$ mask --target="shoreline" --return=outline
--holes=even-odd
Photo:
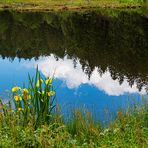
[[[32,3],[28,4],[12,4],[14,5],[8,4],[1,4],[0,2],[0,10],[3,11],[8,10],[24,12],[26,11],[31,12],[45,12],[56,11],[54,12],[61,11],[83,11],[99,9],[112,9],[121,10],[125,9],[126,10],[130,10],[145,9],[147,12],[148,10],[147,8],[146,8],[142,5],[125,5],[127,4],[123,5],[122,4],[120,5],[97,5],[99,6],[89,5],[80,6],[76,5],[72,6],[73,5],[58,5],[50,6],[50,8],[47,4],[47,6],[42,5],[30,4]]]

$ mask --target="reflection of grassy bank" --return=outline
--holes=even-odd
[[[26,10],[57,10],[74,9],[87,9],[95,7],[99,7],[114,8],[133,8],[142,6],[145,0],[46,0],[48,1],[44,0],[1,0],[0,3],[0,8],[8,8]]]
[[[147,143],[148,133],[148,123],[147,121],[148,117],[147,102],[143,105],[139,107],[135,105],[133,108],[124,113],[120,110],[117,114],[117,117],[115,121],[107,127],[103,127],[92,119],[91,113],[88,112],[84,114],[77,110],[73,113],[73,119],[65,124],[62,118],[57,104],[56,110],[53,105],[54,95],[55,97],[52,84],[52,79],[41,79],[40,75],[34,79],[30,78],[30,83],[28,88],[21,89],[20,87],[14,87],[12,90],[13,94],[13,98],[15,105],[15,110],[11,108],[11,103],[6,104],[0,103],[0,147],[78,147],[78,146],[86,148],[87,147],[146,147]],[[55,112],[52,111],[55,110]]]

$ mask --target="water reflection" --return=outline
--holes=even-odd
[[[105,10],[102,11],[86,12],[53,13],[55,12],[43,13],[37,13],[23,12],[25,13],[4,11],[0,12],[0,54],[3,58],[10,57],[12,61],[16,57],[26,59],[30,59],[35,58],[40,66],[42,72],[46,75],[51,71],[51,67],[47,68],[47,64],[51,65],[54,70],[56,70],[55,76],[64,79],[69,88],[74,88],[86,83],[94,85],[100,89],[104,90],[108,95],[119,95],[126,92],[133,93],[140,91],[144,94],[148,89],[148,39],[148,31],[147,26],[148,20],[145,16],[135,12],[120,11],[104,12]],[[58,61],[53,58],[53,56],[46,58],[40,60],[40,55],[48,56],[53,53]],[[68,54],[68,58],[64,57]],[[31,65],[30,61],[27,65]]]
[[[136,84],[132,84],[134,85],[131,87],[130,86],[127,80],[128,79],[124,79],[121,85],[118,82],[118,80],[113,80],[110,73],[109,69],[105,69],[107,70],[101,75],[98,73],[99,69],[97,67],[93,70],[89,80],[87,75],[83,70],[79,60],[76,60],[77,65],[78,66],[74,67],[72,59],[68,59],[66,55],[63,60],[60,58],[57,60],[54,55],[52,55],[48,57],[40,57],[39,60],[32,62],[24,63],[27,64],[23,66],[27,67],[31,67],[34,68],[38,66],[39,69],[46,77],[55,75],[54,76],[54,77],[59,79],[65,81],[66,84],[68,88],[72,88],[71,89],[80,87],[82,84],[86,84],[93,85],[98,88],[98,89],[103,91],[108,95],[112,95],[117,96],[122,95],[125,93],[135,93],[146,94],[145,88],[142,89],[140,93],[138,89],[137,90]]]
[[[132,89],[125,80],[122,85],[119,85],[118,81],[113,81],[108,70],[101,77],[95,69],[89,81],[87,76],[82,69],[82,65],[80,63],[77,59],[77,66],[75,69],[73,65],[73,60],[64,57],[64,59],[59,58],[58,62],[53,55],[46,57],[40,57],[39,60],[26,60],[15,58],[11,63],[9,59],[4,60],[0,58],[0,66],[1,70],[0,75],[0,97],[7,101],[10,97],[7,96],[8,92],[5,92],[6,88],[10,92],[11,88],[15,85],[23,87],[24,83],[27,87],[28,81],[28,76],[27,78],[28,72],[31,76],[35,76],[36,66],[38,64],[40,72],[41,72],[46,76],[55,73],[56,81],[54,81],[54,86],[56,90],[56,99],[61,107],[62,114],[66,116],[66,120],[69,113],[72,108],[80,108],[84,107],[88,109],[88,110],[92,112],[95,119],[99,119],[103,122],[107,122],[114,119],[116,113],[118,109],[127,109],[131,103],[136,103],[137,101],[141,102],[141,93],[145,94],[145,90],[142,90],[142,92],[139,92],[135,85]],[[106,110],[110,113],[105,116],[105,110]],[[147,98],[147,95],[144,96]]]

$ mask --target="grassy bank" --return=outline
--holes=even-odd
[[[23,126],[19,124],[21,119],[19,119],[17,114],[11,116],[7,116],[7,121],[4,125],[4,119],[0,115],[0,147],[4,148],[11,147],[25,147],[23,148],[30,147],[63,147],[61,148],[70,147],[81,147],[85,148],[96,147],[104,147],[102,148],[114,147],[118,148],[119,147],[123,148],[127,147],[133,147],[146,148],[148,144],[148,125],[147,121],[148,119],[147,112],[144,111],[144,107],[136,110],[131,113],[127,113],[123,116],[122,112],[118,112],[118,115],[115,122],[111,124],[108,128],[102,128],[99,124],[95,123],[89,117],[89,112],[86,118],[78,111],[76,113],[76,118],[68,124],[64,123],[58,115],[48,124],[43,124],[39,127],[35,128],[31,118],[30,121],[27,125]]]
[[[82,9],[99,8],[97,7],[106,8],[135,8],[143,6],[145,4],[146,6],[146,0],[0,0],[0,8],[3,9],[9,9],[26,10],[59,10],[76,9]]]
[[[88,112],[84,114],[79,110],[74,111],[71,120],[65,123],[61,115],[59,106],[55,102],[55,98],[56,94],[54,91],[54,87],[52,84],[53,78],[43,79],[37,71],[37,75],[33,78],[29,77],[29,84],[27,88],[21,88],[17,86],[12,88],[12,99],[7,103],[3,103],[3,101],[0,101],[0,147],[4,148],[11,147],[45,147],[85,147],[83,148],[92,147],[119,147],[123,148],[128,147],[141,147],[145,148],[148,144],[148,111],[147,102],[140,106],[136,105],[133,106],[133,109],[129,109],[124,113],[121,111],[118,112],[115,121],[111,123],[108,127],[103,127],[98,123],[94,121],[90,113]]]

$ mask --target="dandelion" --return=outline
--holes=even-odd
[[[15,91],[21,90],[21,88],[17,86],[16,86],[12,88],[12,92],[17,92]]]
[[[51,96],[55,95],[55,92],[54,91],[49,91],[51,92],[47,92],[48,97],[49,96]]]
[[[43,83],[43,80],[41,79],[37,81],[36,87],[40,87],[40,84]]]
[[[45,82],[47,86],[50,82],[50,85],[52,83],[52,79],[47,79]]]
[[[21,99],[23,98],[19,95],[15,95],[17,96],[14,96],[15,101],[23,100]]]

